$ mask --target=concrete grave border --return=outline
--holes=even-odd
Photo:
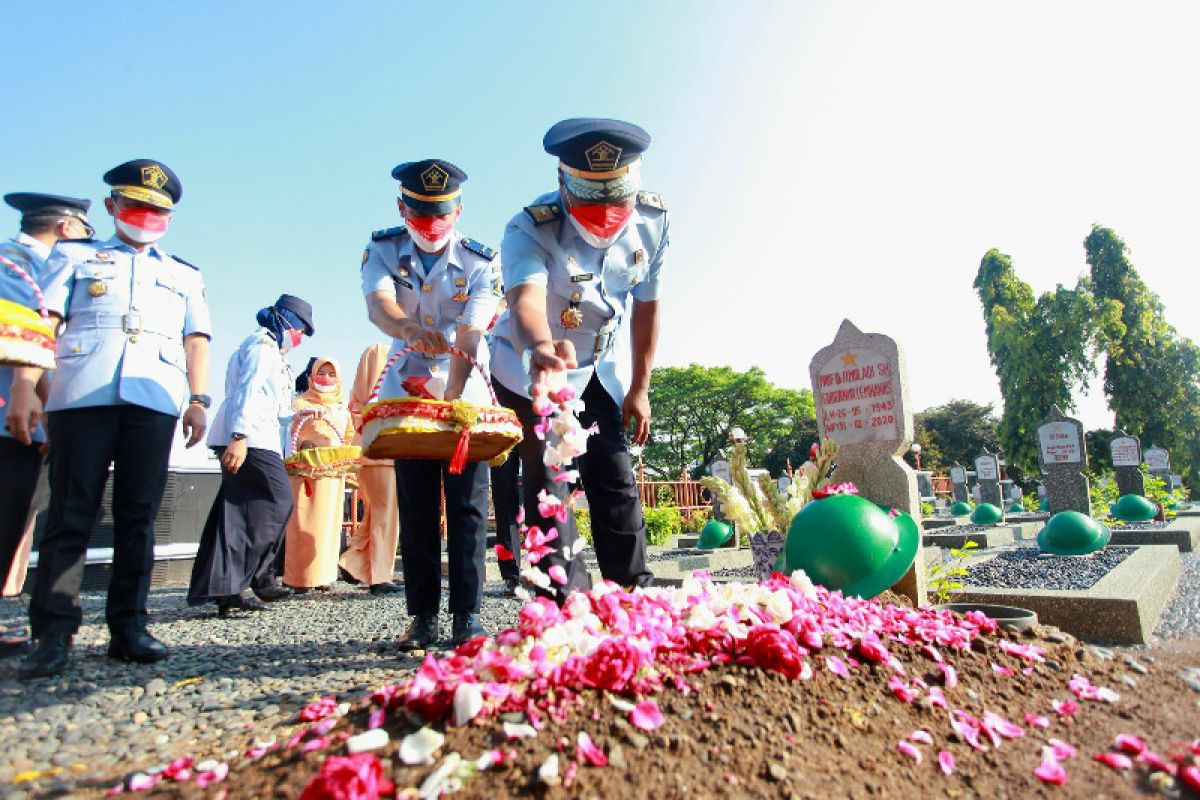
[[[1037,612],[1040,623],[1056,626],[1082,640],[1125,644],[1143,644],[1147,642],[1173,593],[1181,573],[1181,564],[1178,547],[1152,545],[1137,547],[1128,557],[1090,588],[1083,590],[1064,590],[1009,588],[969,585],[954,596],[953,602],[987,603],[1023,607]],[[968,565],[994,558],[994,553],[969,560]]]
[[[1190,552],[1200,549],[1200,518],[1181,519],[1177,517],[1164,528],[1150,529],[1132,529],[1124,530],[1110,526],[1112,537],[1109,544],[1116,545],[1176,545],[1181,552]]]
[[[979,551],[988,550],[1011,544],[1025,538],[1022,525],[998,524],[989,530],[956,533],[952,532],[939,533],[926,531],[923,535],[922,540],[924,544],[947,549],[961,548],[969,541],[974,541]]]

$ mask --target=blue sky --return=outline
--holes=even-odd
[[[615,116],[640,123],[655,137],[644,168],[647,188],[663,193],[672,212],[672,249],[665,285],[660,363],[759,364],[777,384],[806,388],[809,357],[831,340],[842,317],[896,338],[906,353],[915,409],[957,398],[999,400],[971,282],[984,251],[1000,246],[1038,291],[1073,282],[1084,267],[1081,243],[1094,220],[1114,228],[1132,245],[1134,261],[1183,333],[1200,340],[1200,323],[1190,309],[1200,295],[1192,233],[1200,210],[1200,120],[1193,97],[1200,57],[1190,38],[1199,13],[1188,5],[1073,4],[678,2],[461,2],[23,3],[5,7],[8,123],[0,129],[0,188],[103,197],[102,172],[129,157],[155,157],[175,168],[186,189],[165,247],[203,268],[215,323],[212,393],[220,395],[226,359],[253,325],[253,313],[283,290],[304,296],[316,306],[318,336],[292,358],[327,352],[351,368],[362,348],[380,337],[367,321],[357,279],[361,252],[371,230],[398,224],[390,168],[401,161],[433,156],[449,159],[469,172],[461,230],[496,247],[506,220],[554,183],[554,162],[539,146],[546,127],[571,115]],[[1110,424],[1102,400],[1080,402],[1088,425]],[[16,213],[4,208],[0,225],[15,231]],[[112,229],[102,211],[93,218],[105,237]]]

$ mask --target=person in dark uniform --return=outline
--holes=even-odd
[[[641,127],[612,119],[567,119],[551,127],[543,139],[544,150],[558,158],[558,190],[541,196],[508,223],[501,248],[508,311],[497,324],[493,376],[498,398],[521,418],[525,435],[520,447],[526,524],[559,530],[554,552],[539,561],[538,568],[564,567],[568,581],[554,591],[560,602],[571,589],[586,589],[590,583],[582,554],[566,559],[564,549],[573,548],[577,535],[573,514],[562,523],[539,516],[537,497],[544,490],[565,501],[570,486],[552,480],[543,458],[546,443],[533,433],[538,420],[532,401],[546,398],[550,384],[566,381],[581,399],[578,417],[583,426],[598,425],[577,465],[590,510],[596,556],[602,576],[626,587],[650,585],[652,578],[645,561],[645,525],[628,449],[632,424],[632,443],[643,444],[648,435],[651,414],[648,391],[658,331],[660,276],[668,244],[668,215],[661,196],[642,190],[642,156],[651,138]]]
[[[520,460],[515,452],[503,464],[490,468],[492,502],[496,521],[496,541],[511,558],[498,557],[499,571],[509,593],[514,593],[521,584],[520,571],[521,534],[517,518],[521,505],[520,486]]]
[[[190,581],[187,604],[195,606],[214,601],[222,618],[237,610],[258,611],[267,607],[246,591],[267,572],[272,572],[294,505],[294,497],[283,460],[285,428],[292,415],[293,374],[284,356],[314,331],[311,305],[298,297],[284,294],[272,305],[258,311],[256,318],[259,328],[246,339],[230,359],[226,374],[225,398],[214,418],[208,441],[220,459],[222,473],[221,487],[203,530]]]
[[[486,369],[489,351],[483,336],[499,302],[499,277],[494,250],[460,234],[455,227],[461,212],[461,185],[468,177],[461,169],[439,158],[399,164],[391,173],[400,183],[399,207],[405,226],[375,232],[362,261],[362,286],[372,323],[393,339],[392,354],[412,345],[421,351],[400,357],[385,375],[381,398],[407,396],[406,382],[444,383],[443,400],[462,399],[478,405],[493,405],[483,377],[472,369],[466,360],[448,353],[450,343],[474,358]],[[488,485],[487,463],[467,463],[461,474],[451,474],[446,461],[396,459],[395,465],[400,526],[400,542],[407,608],[413,619],[399,643],[401,650],[423,650],[439,639],[440,575],[439,494],[445,493],[453,644],[459,644],[485,633],[477,618],[482,597]]]
[[[0,298],[35,309],[39,308],[37,298],[27,280],[38,281],[54,244],[61,239],[86,238],[94,234],[86,216],[91,200],[55,195],[23,192],[6,194],[4,202],[21,213],[20,229],[16,236],[0,244]],[[0,431],[0,497],[0,580],[9,574],[30,525],[32,511],[38,503],[38,486],[44,486],[43,474],[46,470],[45,433],[41,425],[31,433],[31,442],[27,444],[14,440],[5,425]],[[18,652],[27,641],[22,632],[0,630],[0,657]],[[6,405],[14,374],[13,368],[0,365],[0,407]],[[43,380],[39,386],[43,399],[48,382]]]
[[[45,406],[52,455],[50,469],[51,498],[30,608],[31,632],[37,643],[19,672],[23,679],[61,674],[67,666],[72,639],[82,620],[79,598],[88,539],[97,518],[111,464],[113,485],[114,550],[106,613],[110,634],[109,657],[127,661],[152,662],[168,657],[167,648],[147,631],[147,601],[154,555],[153,526],[165,486],[172,441],[182,412],[182,430],[190,448],[202,440],[207,424],[210,321],[200,270],[161,249],[157,242],[166,232],[183,189],[177,176],[163,163],[141,158],[122,164],[103,175],[112,190],[104,205],[114,219],[116,233],[110,240],[59,241],[49,257],[40,283],[49,312],[64,323],[56,343],[56,367]],[[42,404],[34,389],[42,371],[24,367],[17,370],[7,420],[15,439],[27,444],[42,415]]]

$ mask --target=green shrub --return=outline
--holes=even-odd
[[[1090,498],[1092,507],[1092,515],[1094,519],[1104,522],[1112,522],[1110,508],[1118,499],[1118,489],[1113,472],[1109,471],[1101,474],[1088,473]]]
[[[692,534],[699,533],[712,516],[710,510],[697,510],[692,512],[692,516],[682,521],[681,532]]]
[[[657,504],[659,507],[670,506],[676,506],[676,499],[674,489],[671,485],[664,484],[658,486],[656,492]]]
[[[651,508],[643,508],[643,514],[647,529],[647,545],[660,546],[667,543],[671,537],[680,533],[682,529],[682,515],[676,507]]]
[[[1040,509],[1041,499],[1035,492],[1033,493],[1023,495],[1021,501],[1023,509],[1028,512],[1036,512]]]
[[[920,513],[923,518],[929,518],[935,516],[935,508],[934,504],[923,500],[920,504]]]
[[[574,512],[577,529],[578,534],[587,541],[588,544],[594,546],[592,531],[590,520],[590,514],[589,510],[576,508]]]

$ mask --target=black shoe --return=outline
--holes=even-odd
[[[261,611],[269,608],[266,604],[249,595],[240,594],[221,597],[216,599],[219,617],[225,618],[231,615],[235,610],[254,611]]]
[[[122,633],[112,632],[107,656],[118,660],[142,663],[152,663],[166,659],[169,654],[168,648],[144,629],[128,633]]]
[[[372,584],[369,588],[369,592],[373,595],[379,595],[401,593],[404,591],[404,587],[392,582],[381,582],[383,583]]]
[[[456,647],[465,643],[479,636],[486,636],[487,632],[479,622],[475,613],[461,612],[453,614],[452,633],[452,644]]]
[[[364,582],[356,578],[343,568],[339,566],[338,571],[338,579],[346,583],[353,585],[359,585]]]
[[[516,597],[516,590],[521,587],[521,582],[519,578],[515,577],[505,577],[504,581],[507,593],[511,596]]]
[[[423,614],[414,616],[407,630],[398,643],[398,649],[403,652],[418,650],[426,650],[439,639],[438,618],[436,614]]]
[[[38,639],[33,649],[19,669],[19,677],[23,680],[35,678],[56,676],[64,672],[69,662],[69,657],[73,635],[69,633],[59,633],[49,632]]]
[[[253,594],[260,600],[264,602],[273,602],[290,598],[293,594],[292,590],[280,584],[275,584],[253,589]]]

